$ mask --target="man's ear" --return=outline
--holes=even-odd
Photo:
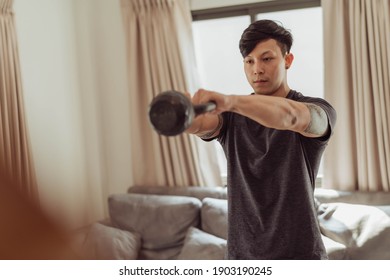
[[[285,56],[285,68],[288,69],[290,68],[294,59],[294,55],[291,53],[287,53]]]

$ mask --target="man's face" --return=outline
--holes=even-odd
[[[283,55],[277,41],[273,39],[268,39],[257,44],[255,48],[244,59],[244,68],[247,79],[256,94],[266,95],[283,96],[287,94],[288,89],[286,75],[286,69],[291,65],[293,58],[292,54]]]

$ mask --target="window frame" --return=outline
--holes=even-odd
[[[195,10],[191,12],[193,21],[231,17],[249,15],[252,22],[256,21],[257,14],[262,13],[281,11],[306,8],[317,7],[321,6],[321,0],[274,0],[272,1],[268,1],[256,3],[245,4],[214,8]]]

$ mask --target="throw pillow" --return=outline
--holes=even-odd
[[[178,257],[179,260],[223,260],[225,255],[227,241],[221,238],[214,236],[203,231],[197,228],[191,227],[188,231],[184,243],[183,248],[181,252]]]
[[[227,200],[223,199],[210,198],[206,198],[202,200],[201,217],[201,224],[202,224],[201,228],[206,232],[224,239],[227,239],[227,213],[228,211]]]
[[[190,226],[195,226],[199,225],[201,201],[195,198],[188,197],[132,194],[121,194],[119,195],[113,195],[109,197],[109,209],[110,217],[114,225],[122,229],[139,233],[142,238],[142,247],[145,249],[163,249],[182,245],[187,231]]]
[[[321,235],[329,260],[338,260],[345,259],[346,257],[346,246],[331,239],[323,235]]]
[[[138,234],[122,230],[97,223],[95,223],[89,230],[82,248],[84,254],[87,259],[114,260],[133,260],[137,259],[141,244],[141,239]]]

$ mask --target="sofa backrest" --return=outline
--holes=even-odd
[[[170,187],[148,186],[133,186],[128,189],[128,193],[149,194],[179,196],[186,196],[193,197],[197,198],[202,201],[203,199],[207,197],[221,199],[227,199],[227,188],[219,186],[211,187],[196,186],[180,187]]]
[[[355,204],[374,205],[390,205],[390,192],[376,192],[354,191],[342,191],[330,189],[320,188],[316,188],[314,194],[320,203],[326,203],[339,202]]]

